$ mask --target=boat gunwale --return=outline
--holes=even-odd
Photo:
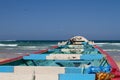
[[[105,51],[98,46],[96,45],[94,45],[94,48],[97,48],[100,52],[102,54],[106,55],[107,60],[110,65],[112,68],[112,69],[111,73],[115,75],[115,78],[111,79],[114,80],[120,80],[120,70],[114,59]]]

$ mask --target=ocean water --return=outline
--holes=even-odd
[[[7,40],[3,41],[0,41],[0,53],[10,53],[8,54],[16,53],[20,54],[21,53],[32,53],[39,50],[49,48],[50,46],[57,45],[58,41],[59,42],[63,40]],[[104,50],[108,52],[115,60],[120,61],[120,41],[118,40],[93,40],[97,46],[98,45],[100,47]]]
[[[0,54],[1,52],[4,53],[30,53],[40,50],[48,48],[51,46],[55,45],[60,41],[52,40],[54,41],[48,40],[8,40],[4,41],[0,41]]]
[[[101,40],[97,40],[99,41],[95,41],[96,45],[97,45],[103,49],[105,51],[111,55],[115,61],[120,61],[120,40],[105,40],[107,41]]]

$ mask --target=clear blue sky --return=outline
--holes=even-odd
[[[0,0],[0,40],[26,40],[31,39],[35,40],[39,39],[48,40],[52,40],[67,39],[75,35],[81,35],[86,37],[89,39],[102,39],[108,40],[115,39],[120,40],[120,0]]]

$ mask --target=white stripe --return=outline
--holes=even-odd
[[[83,54],[51,54],[47,56],[46,59],[51,60],[77,60],[81,58],[79,57]]]
[[[35,80],[59,80],[59,78],[58,74],[35,74],[36,77]]]
[[[62,74],[63,73],[64,75],[65,71],[65,67],[59,67],[51,66],[47,67],[43,66],[45,67],[35,67],[35,74]]]
[[[80,53],[84,51],[84,49],[61,49],[62,52],[79,52]]]

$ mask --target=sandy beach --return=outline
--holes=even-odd
[[[120,52],[118,51],[107,51],[107,52],[114,60],[118,66],[120,70]]]
[[[116,56],[111,56],[114,60],[118,66],[120,70],[120,59],[119,61],[120,56],[118,55]]]
[[[120,70],[120,61],[116,61],[117,64]]]

